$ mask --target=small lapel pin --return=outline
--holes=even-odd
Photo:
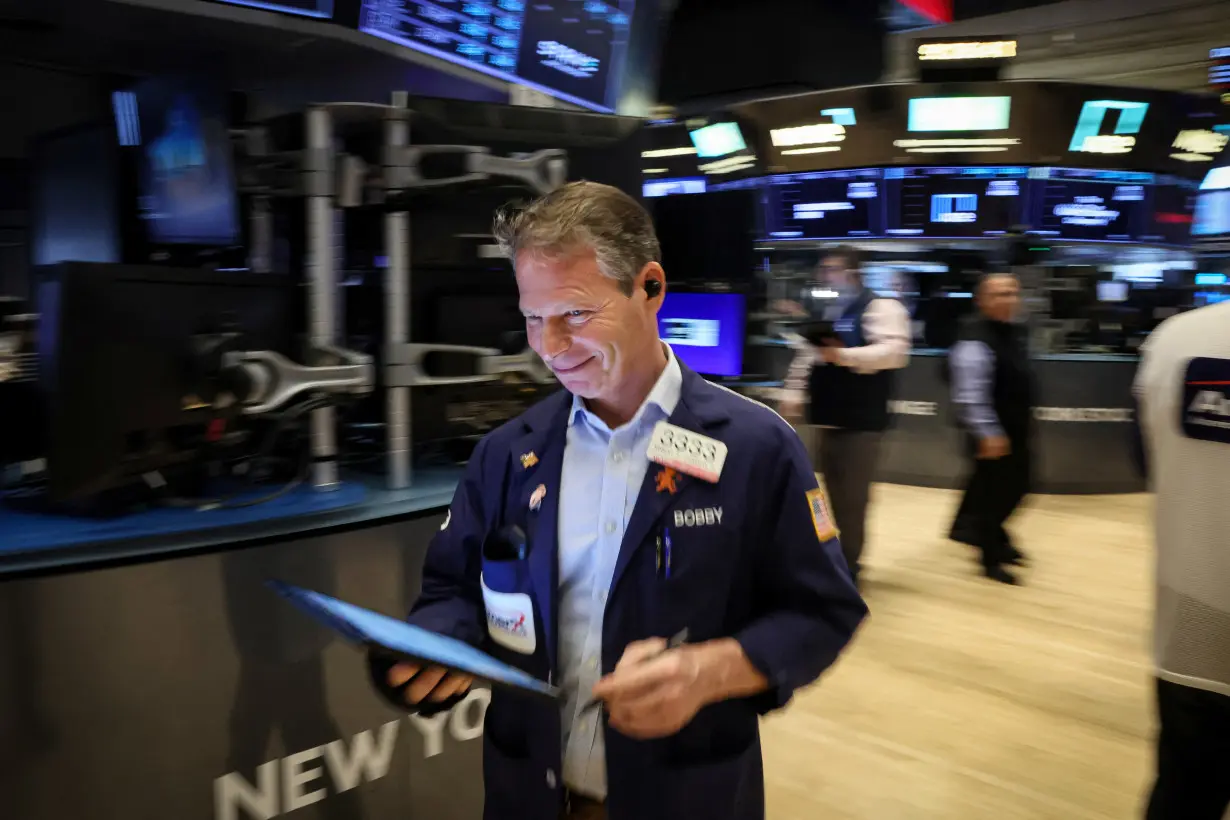
[[[529,501],[529,507],[531,511],[536,511],[539,509],[547,491],[545,485],[541,484],[533,491]]]
[[[520,459],[523,469],[529,469],[537,464],[539,460],[536,454],[532,451],[522,455]]]
[[[668,467],[664,467],[658,473],[656,477],[656,492],[667,492],[672,495],[676,493],[678,489],[677,482],[678,475],[675,469]]]

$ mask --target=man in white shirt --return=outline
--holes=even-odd
[[[837,297],[817,301],[810,311],[797,303],[785,302],[780,308],[794,315],[831,322],[832,328],[817,345],[803,343],[787,378],[783,415],[800,417],[803,397],[810,400],[806,421],[812,426],[813,457],[829,493],[846,560],[857,584],[864,543],[866,513],[883,435],[891,420],[888,404],[893,390],[893,371],[907,366],[911,347],[910,316],[898,300],[880,297],[863,284],[858,250],[840,246],[825,253],[818,272],[823,282]]]
[[[1230,800],[1230,502],[1230,302],[1182,314],[1164,322],[1144,345],[1134,390],[1147,472],[1155,494],[1156,596],[1154,639],[1159,725],[1156,780],[1147,811],[1148,820],[1222,820]]]

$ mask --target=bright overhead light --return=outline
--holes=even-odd
[[[697,149],[692,146],[685,147],[658,149],[643,151],[641,155],[644,158],[660,158],[677,156],[694,155],[697,153]]]
[[[930,43],[919,44],[917,51],[919,59],[925,61],[974,60],[981,59],[1003,59],[1015,57],[1017,53],[1017,40],[1005,40],[1003,41]]]
[[[846,136],[844,126],[836,123],[819,123],[815,124],[770,130],[772,143],[776,147],[818,144],[843,141]]]
[[[1020,138],[1008,138],[953,138],[931,139],[900,139],[894,141],[893,146],[903,148],[935,147],[948,146],[1011,146],[1020,144]]]
[[[907,153],[956,153],[979,152],[1000,152],[1008,150],[1007,147],[997,146],[967,146],[963,147],[919,147],[906,149]]]
[[[816,147],[789,149],[781,151],[782,155],[793,155],[810,154],[841,151],[841,146],[818,146]]]
[[[666,168],[647,168],[642,170],[644,174],[650,174],[665,173],[669,170]]]

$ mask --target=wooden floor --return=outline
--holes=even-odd
[[[1010,523],[1018,546],[1033,558],[1021,587],[1005,587],[977,575],[973,550],[943,538],[958,497],[950,491],[882,485],[875,490],[867,547],[866,594],[872,613],[850,650],[831,673],[763,725],[769,820],[992,820],[1023,818],[1122,820],[1136,817],[1150,778],[1153,716],[1149,656],[1152,580],[1147,496],[1045,496],[1032,498]]]

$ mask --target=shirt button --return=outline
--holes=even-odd
[[[609,594],[605,591],[601,591],[599,595],[599,602],[605,604]]]
[[[592,659],[587,662],[587,666],[590,671],[595,671],[598,669],[599,665],[597,660]]]
[[[612,460],[617,463],[622,462],[624,455],[622,451],[617,451],[612,454]]]
[[[615,522],[609,520],[606,526],[606,532],[609,534],[613,534],[617,528]]]
[[[555,771],[552,769],[548,769],[546,773],[546,784],[549,789],[555,789],[557,785],[557,777]]]

